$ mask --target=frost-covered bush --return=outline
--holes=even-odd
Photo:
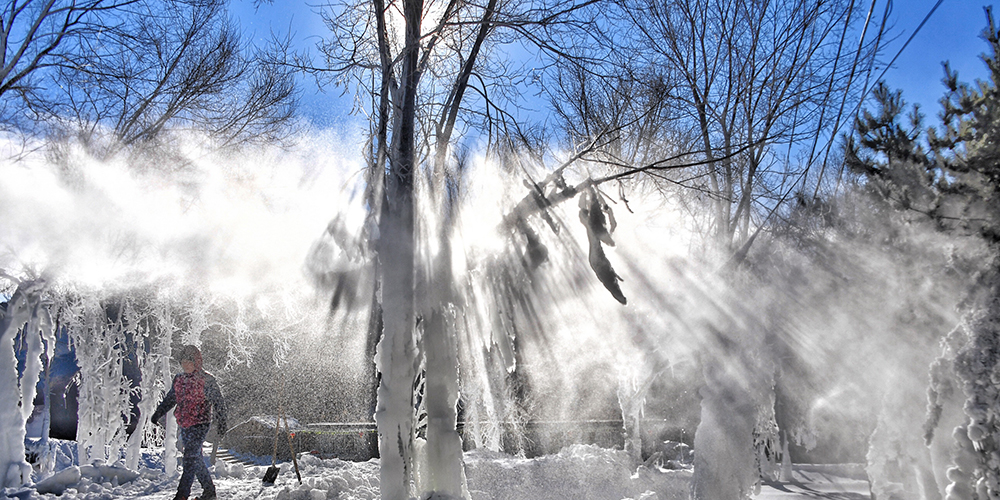
[[[81,464],[107,463],[116,461],[126,442],[126,424],[131,410],[129,383],[123,372],[124,362],[127,355],[127,332],[123,314],[118,315],[117,321],[112,321],[105,306],[101,304],[96,294],[82,294],[75,300],[69,303],[64,316],[80,367],[80,377],[77,438]]]
[[[968,439],[965,429],[967,418],[963,410],[965,395],[955,367],[955,362],[959,351],[969,342],[968,325],[963,321],[941,341],[942,353],[930,366],[930,382],[927,392],[928,402],[926,419],[923,427],[925,444],[929,447],[931,462],[937,488],[942,497],[946,496],[946,488],[951,482],[948,471],[955,466],[955,455],[960,452],[960,444]],[[959,426],[963,429],[960,433],[963,438],[957,441],[952,435]]]
[[[955,369],[967,399],[963,408],[968,420],[965,426],[956,428],[954,435],[958,446],[954,467],[947,472],[951,484],[948,488],[948,500],[970,499],[977,498],[981,500],[1000,498],[1000,298],[997,294],[1000,277],[993,275],[991,293],[984,306],[970,322],[970,334],[968,342],[958,353],[955,362]]]

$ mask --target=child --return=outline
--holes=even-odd
[[[220,442],[226,431],[226,409],[222,394],[214,376],[202,369],[202,354],[199,349],[191,344],[182,348],[179,357],[183,372],[175,376],[170,389],[152,416],[152,421],[158,423],[167,412],[176,405],[175,416],[180,428],[180,435],[183,446],[183,470],[174,500],[187,500],[195,477],[200,481],[203,490],[202,495],[196,500],[215,500],[216,493],[213,481],[202,455],[203,444],[213,418],[213,409]]]

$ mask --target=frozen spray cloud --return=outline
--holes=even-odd
[[[1,263],[7,270],[21,266],[67,276],[72,280],[97,286],[125,279],[156,279],[166,277],[228,294],[247,295],[267,288],[280,288],[302,278],[301,265],[311,242],[321,233],[334,213],[349,213],[358,166],[334,149],[334,141],[306,140],[298,151],[259,150],[237,155],[187,148],[185,158],[149,162],[158,168],[135,169],[124,159],[99,162],[75,147],[62,161],[81,173],[73,182],[67,182],[56,166],[40,154],[4,166],[4,181],[0,186],[0,232],[5,242]]]
[[[618,224],[609,258],[622,276],[628,307],[617,304],[589,270],[577,203],[566,202],[550,209],[551,223],[536,221],[535,231],[549,250],[548,261],[532,271],[523,265],[524,240],[499,230],[505,210],[527,194],[524,185],[479,158],[466,178],[453,239],[453,272],[465,314],[456,330],[462,355],[461,389],[468,418],[478,417],[478,444],[500,449],[503,422],[509,419],[617,419],[625,412],[667,419],[690,430],[703,418],[725,419],[727,408],[711,407],[699,414],[696,407],[705,397],[724,399],[728,393],[752,393],[738,446],[755,446],[748,434],[768,427],[759,420],[775,410],[786,434],[801,442],[833,440],[834,426],[861,422],[859,446],[867,446],[867,433],[881,424],[886,446],[911,429],[922,413],[922,393],[937,341],[957,319],[953,309],[961,289],[934,269],[946,252],[932,234],[922,240],[925,251],[889,254],[881,244],[830,238],[823,248],[798,249],[778,239],[761,241],[754,265],[768,268],[767,272],[719,276],[719,264],[699,256],[704,244],[682,211],[664,205],[658,194],[635,192],[613,206]],[[61,161],[74,163],[81,174],[68,185],[55,167],[39,156],[4,166],[4,182],[0,184],[0,232],[7,244],[0,265],[9,270],[24,264],[94,288],[117,286],[134,279],[204,288],[211,294],[233,297],[262,316],[276,317],[299,308],[308,286],[302,270],[304,258],[333,218],[339,217],[355,236],[363,224],[360,164],[337,157],[336,141],[308,139],[294,151],[261,150],[245,156],[190,149],[183,166],[135,171],[123,162],[97,162],[78,151]],[[363,348],[333,349],[347,338],[364,343],[370,295],[348,303],[334,331],[278,346],[312,366],[349,364],[365,370]],[[440,251],[434,234],[443,223],[432,209],[421,222],[424,261]],[[511,404],[514,386],[496,382],[511,373],[523,379],[529,399]],[[310,322],[276,333],[293,337],[323,323]],[[709,445],[725,449],[725,424],[717,425],[723,434],[707,435]],[[878,417],[901,407],[918,416],[894,420]],[[776,384],[783,392],[777,402],[768,400],[766,391]],[[353,418],[367,418],[357,406],[344,411]],[[670,407],[670,399],[682,400],[695,409]],[[259,335],[248,321],[240,335]],[[317,418],[330,418],[320,408],[309,408]],[[781,416],[780,404],[800,407]],[[330,259],[343,249],[332,245]]]

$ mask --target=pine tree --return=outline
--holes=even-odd
[[[968,201],[965,206],[957,207],[950,203],[950,211],[942,211],[939,216],[953,218],[964,226],[976,229],[993,245],[1000,244],[1000,165],[1000,48],[1000,42],[991,9],[986,7],[988,26],[982,36],[990,44],[990,53],[982,57],[989,71],[989,80],[977,81],[975,86],[959,82],[957,73],[945,63],[946,76],[943,81],[949,91],[940,101],[944,109],[942,116],[942,132],[932,129],[928,131],[928,141],[934,152],[935,160],[945,173],[941,181],[941,193],[944,198],[958,197]]]
[[[882,84],[875,90],[878,114],[867,113],[856,121],[855,135],[845,143],[845,158],[850,169],[859,175],[861,184],[892,207],[934,223],[939,230],[955,235],[982,238],[989,254],[965,302],[968,335],[952,347],[954,379],[963,388],[966,399],[963,406],[965,422],[954,429],[938,429],[938,435],[952,435],[956,441],[953,462],[946,474],[950,483],[945,491],[948,499],[1000,498],[1000,191],[1000,55],[1000,40],[991,11],[986,8],[988,26],[983,35],[991,50],[982,57],[989,71],[988,79],[977,81],[975,85],[959,82],[958,76],[946,63],[944,83],[948,90],[943,98],[940,129],[932,128],[925,132],[929,153],[924,153],[919,140],[922,133],[916,111],[911,116],[911,128],[899,126],[903,103],[899,92],[890,92]],[[932,405],[928,424],[935,427],[941,408]],[[940,392],[932,380],[931,395]],[[938,373],[935,380],[952,378]],[[942,363],[931,368],[940,371]]]
[[[848,138],[845,144],[845,162],[848,168],[863,178],[865,187],[879,200],[887,202],[894,208],[919,211],[925,213],[933,208],[935,199],[934,182],[937,177],[935,166],[930,162],[919,139],[923,132],[923,117],[917,106],[913,106],[907,115],[903,116],[906,105],[900,90],[893,91],[883,82],[879,82],[873,90],[873,96],[877,109],[875,113],[866,110],[855,121],[855,135]]]

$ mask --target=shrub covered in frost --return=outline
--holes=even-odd
[[[958,352],[955,362],[955,371],[962,383],[966,399],[964,410],[968,418],[967,425],[956,428],[954,435],[959,448],[954,467],[947,472],[951,484],[948,488],[948,499],[953,500],[977,498],[982,500],[1000,498],[1000,362],[1000,295],[1000,276],[993,274],[990,294],[985,305],[970,323],[970,336],[966,345]]]

